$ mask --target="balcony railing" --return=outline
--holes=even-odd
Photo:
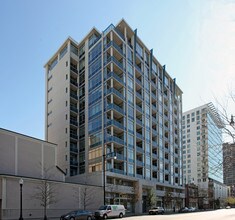
[[[124,145],[124,140],[118,137],[114,136],[111,136],[107,137],[107,142],[111,142],[109,141],[113,142],[116,142],[122,145]]]
[[[78,113],[78,111],[77,107],[75,107],[71,105],[70,108],[70,110],[76,113]]]
[[[78,84],[75,80],[71,79],[70,80],[71,84],[72,84],[77,87],[78,87]]]
[[[70,132],[70,137],[76,139],[78,139],[78,135],[71,133]]]
[[[75,67],[71,66],[70,65],[70,70],[77,74],[78,74],[78,71]]]
[[[136,109],[140,112],[142,113],[142,107],[141,107],[137,105],[136,104]]]
[[[143,137],[142,134],[141,134],[137,132],[136,133],[136,137],[140,139],[144,138]]]
[[[137,118],[136,119],[136,123],[141,126],[143,125],[142,121]]]
[[[119,98],[124,99],[124,98],[123,94],[119,92],[119,91],[114,88],[111,88],[107,90],[107,95],[111,93],[113,93],[119,97]]]
[[[113,125],[121,129],[124,129],[124,125],[119,122],[115,120],[110,120],[107,122],[107,126],[112,125]]]
[[[74,120],[70,119],[70,123],[75,126],[78,126],[78,122]]]
[[[107,110],[114,109],[118,112],[122,114],[124,114],[124,112],[123,108],[122,108],[117,105],[113,103],[110,103],[109,105],[108,103]]]
[[[76,100],[78,100],[78,96],[72,93],[70,93],[70,96]]]
[[[114,72],[109,72],[107,75],[107,79],[111,78],[112,77],[122,84],[123,85],[125,85],[124,79],[119,76]]]

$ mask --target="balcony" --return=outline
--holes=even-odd
[[[70,105],[70,110],[77,114],[78,112],[78,111],[77,107]]]
[[[157,142],[156,141],[152,141],[152,145],[153,147],[157,147]]]
[[[142,153],[144,152],[143,148],[136,146],[136,151]]]
[[[112,93],[119,97],[119,98],[123,100],[124,98],[123,94],[114,88],[111,88],[107,90],[107,95],[111,94]]]
[[[113,119],[114,120],[110,120],[107,122],[107,126],[115,126],[123,130],[124,129],[124,125],[121,123]]]
[[[143,167],[144,165],[143,161],[141,161],[137,159],[136,161],[136,165],[139,166]]]
[[[142,113],[142,107],[141,107],[138,105],[136,105],[136,109],[141,113]]]
[[[108,136],[107,139],[106,143],[107,142],[115,142],[119,144],[124,145],[124,140],[118,137],[114,136]]]
[[[120,85],[125,85],[124,79],[119,76],[119,75],[114,72],[111,72],[107,73],[107,79],[110,79],[112,77],[113,78],[120,83],[122,84]]]
[[[143,125],[142,121],[137,118],[136,119],[136,123],[141,126],[143,126]]]
[[[71,65],[70,68],[71,71],[77,75],[78,75],[78,71],[76,67],[75,69],[75,67]]]
[[[70,133],[70,137],[76,140],[78,139],[78,135],[73,133]]]
[[[137,138],[142,140],[143,138],[142,134],[137,132],[136,131],[136,136]]]
[[[136,96],[141,100],[143,100],[142,94],[136,91]]]
[[[78,122],[76,120],[70,119],[70,124],[76,127],[78,126]]]
[[[77,167],[78,166],[78,162],[75,160],[70,160],[70,165],[72,166],[76,166]]]
[[[78,85],[77,81],[71,78],[70,81],[71,84],[77,88],[78,86]]]
[[[114,63],[122,70],[125,69],[123,67],[123,63],[117,60],[114,56],[110,56],[104,63],[105,65],[109,63],[109,62],[113,62]]]
[[[142,74],[142,72],[141,68],[137,65],[135,65],[135,69],[136,68],[138,72]]]
[[[70,97],[75,100],[78,101],[78,96],[72,93],[70,93]]]
[[[70,147],[70,151],[74,153],[78,153],[78,151],[77,147],[71,146]]]
[[[109,103],[111,104],[108,104],[107,109],[107,111],[113,109],[119,113],[121,113],[123,116],[125,112],[124,109],[113,103]]]

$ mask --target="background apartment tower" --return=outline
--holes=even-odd
[[[218,198],[225,199],[227,195],[227,187],[223,183],[223,163],[222,140],[222,132],[223,124],[212,103],[209,103],[183,113],[182,129],[183,131],[183,168],[185,184],[194,183],[198,186],[199,197],[204,198],[203,202],[212,208],[214,207],[214,200]]]
[[[79,43],[70,38],[66,41],[45,65],[46,73],[46,140],[58,143],[58,163],[67,172],[67,176],[74,176],[69,180],[80,181],[85,176],[86,180],[103,186],[102,172],[104,162],[106,173],[105,179],[107,187],[106,200],[110,203],[123,203],[129,209],[134,199],[139,208],[136,209],[141,212],[143,203],[143,210],[146,209],[146,201],[148,189],[153,188],[159,199],[158,203],[161,205],[166,188],[171,191],[174,198],[184,198],[183,189],[181,139],[182,92],[166,71],[153,55],[153,51],[147,48],[137,35],[137,30],[133,31],[125,21],[121,20],[116,26],[111,24],[105,31],[99,32],[95,28]]]
[[[224,184],[225,184],[231,188],[230,193],[231,191],[231,196],[235,197],[235,144],[230,144],[226,143],[224,144],[223,145],[223,160],[224,164],[223,169],[223,174]]]

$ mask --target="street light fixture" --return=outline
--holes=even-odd
[[[231,115],[230,125],[233,126],[234,126],[235,122],[234,123],[233,115]]]
[[[115,159],[117,158],[115,154],[113,153],[115,152],[110,152],[112,153],[104,154],[103,155],[103,191],[104,201],[104,205],[106,205],[106,194],[105,187],[106,183],[105,185],[106,179],[106,171],[105,164],[106,160],[107,160],[107,156],[111,155],[111,157],[108,157],[109,159],[113,159],[111,158]]]
[[[23,181],[22,177],[19,181],[20,189],[20,216],[19,220],[23,220],[22,213],[22,189],[23,185]]]

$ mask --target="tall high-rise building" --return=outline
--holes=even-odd
[[[231,187],[231,195],[235,197],[235,144],[232,144],[226,143],[224,144],[223,145],[223,160],[224,164],[223,169],[223,178],[224,182],[226,185]]]
[[[209,198],[211,205],[213,207],[213,201],[217,198],[226,198],[227,194],[227,189],[223,182],[223,170],[222,133],[223,123],[219,115],[211,102],[202,106],[193,109],[183,113],[182,127],[183,133],[183,166],[184,178],[185,184],[190,183],[195,183],[199,188],[199,193],[201,193],[201,197]]]
[[[106,183],[113,186],[107,189],[106,200],[111,203],[113,198],[129,206],[134,194],[139,197],[139,204],[145,204],[148,188],[152,186],[160,199],[159,204],[163,202],[164,192],[167,188],[173,193],[173,197],[183,198],[182,150],[181,141],[182,93],[175,80],[170,77],[166,70],[153,55],[153,50],[149,50],[137,35],[137,30],[132,30],[126,21],[122,20],[115,26],[111,24],[102,33],[93,28],[79,44],[69,37],[45,65],[46,75],[46,140],[58,144],[58,163],[67,172],[67,176],[73,176],[78,179],[89,175],[89,180],[93,178],[93,183],[102,185],[102,172],[105,168],[105,179]]]

